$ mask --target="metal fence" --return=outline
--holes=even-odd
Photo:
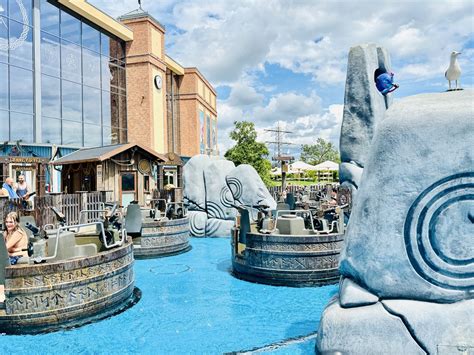
[[[40,197],[34,196],[33,209],[29,209],[20,199],[16,199],[0,198],[0,223],[3,223],[4,216],[11,211],[18,212],[20,216],[33,216],[38,226],[43,226],[47,224],[55,224],[58,222],[56,216],[50,207],[55,207],[66,217],[66,224],[79,224],[80,210],[100,210],[104,208],[104,203],[112,201],[114,194],[110,191],[101,191],[97,192],[84,192],[72,194],[50,194]],[[87,214],[86,222],[97,219],[99,212]]]

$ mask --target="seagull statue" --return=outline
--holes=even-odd
[[[458,81],[460,77],[461,73],[461,69],[457,60],[457,56],[462,53],[454,51],[451,53],[450,60],[450,64],[446,72],[445,73],[445,77],[448,81],[449,85],[449,90],[447,91],[456,90],[462,90],[458,85]],[[456,85],[455,89],[451,89],[451,81],[455,81]]]

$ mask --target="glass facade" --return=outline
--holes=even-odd
[[[43,0],[0,0],[0,140],[14,141],[20,139],[26,143],[46,143],[85,147],[122,143],[127,141],[125,62],[124,42],[111,36],[69,12],[59,5]],[[39,16],[33,17],[33,6],[39,6]],[[35,62],[34,48],[39,55],[40,64]],[[39,38],[34,37],[34,33],[38,33]]]

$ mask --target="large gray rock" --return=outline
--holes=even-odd
[[[244,164],[237,167],[230,161],[218,158],[210,158],[205,155],[197,155],[190,159],[184,167],[183,177],[184,183],[184,200],[188,205],[190,220],[190,234],[197,237],[210,237],[229,236],[237,213],[235,206],[243,204],[249,206],[266,205],[273,209],[276,208],[276,203],[269,193],[260,177],[253,167]]]
[[[338,351],[345,354],[471,354],[474,350],[474,300],[467,300],[451,304],[443,304],[410,300],[385,300],[372,305],[348,308],[342,308],[336,297],[330,303],[324,311],[318,334],[318,351],[323,354]]]
[[[235,200],[237,205],[257,206],[262,205],[268,206],[271,209],[276,209],[276,203],[274,199],[270,194],[268,190],[255,169],[251,166],[247,164],[241,164],[234,169],[227,175],[226,180],[227,185],[230,190],[232,195]]]
[[[372,138],[377,124],[384,119],[385,112],[391,101],[390,94],[385,97],[379,93],[375,86],[374,77],[375,70],[380,67],[390,72],[390,59],[386,50],[373,44],[363,44],[351,48],[349,53],[342,126],[340,140],[341,161],[359,168],[364,168],[371,145]],[[341,164],[340,175],[340,181],[346,185],[352,185],[355,191],[360,182],[360,174],[351,174],[356,171]]]
[[[401,319],[387,312],[381,303],[361,307],[347,308],[342,308],[335,297],[324,310],[319,328],[317,342],[317,351],[322,354],[353,354],[374,355],[385,354],[389,355],[410,354],[426,354],[422,347],[414,340]]]
[[[189,210],[194,210],[205,211],[206,197],[205,193],[203,189],[204,185],[204,172],[211,163],[211,159],[206,155],[196,155],[189,160],[185,165],[183,169],[183,194],[185,202],[189,205]]]
[[[203,194],[205,191],[206,209],[209,218],[215,218],[227,220],[234,220],[237,213],[235,208],[233,208],[234,199],[229,189],[226,184],[226,177],[235,167],[234,162],[222,159],[220,160],[215,160],[206,166],[204,173],[204,189]],[[207,193],[208,190],[212,193]]]
[[[373,140],[373,146],[367,162],[346,234],[346,245],[341,257],[340,271],[344,275],[359,282],[380,298],[406,298],[430,301],[452,302],[474,296],[474,225],[469,216],[474,216],[474,149],[473,90],[454,92],[416,95],[398,101],[388,110],[386,119],[380,123]]]
[[[436,354],[462,354],[474,352],[474,269],[474,90],[417,95],[397,101],[388,109],[385,119],[378,124],[364,170],[346,234],[346,244],[341,256],[340,271],[343,276],[340,289],[340,300],[329,305],[322,318],[317,343],[320,352],[342,350],[352,354],[387,353],[383,348],[392,350],[395,342],[410,346],[414,341],[419,348],[412,351]],[[380,316],[384,312],[399,319],[413,341],[408,342],[406,336],[393,327],[393,320]],[[399,352],[412,353],[411,349]],[[377,298],[378,302],[367,306]]]

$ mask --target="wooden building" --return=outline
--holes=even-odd
[[[79,191],[113,191],[114,199],[124,206],[135,200],[141,205],[145,205],[152,197],[157,197],[152,192],[157,191],[162,191],[165,185],[170,184],[177,188],[182,186],[181,174],[182,162],[178,156],[172,153],[166,155],[158,153],[147,147],[134,143],[130,143],[78,150],[51,163],[55,166],[61,166],[62,192],[71,193]],[[172,176],[172,182],[169,181]]]

